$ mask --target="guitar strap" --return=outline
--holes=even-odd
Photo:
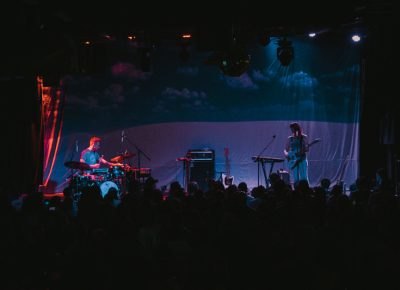
[[[304,142],[304,137],[302,134],[300,137],[300,141],[299,152],[297,153],[301,153],[298,157],[291,169],[293,170],[294,169],[297,167],[298,167],[299,163],[304,160],[305,155],[305,151],[303,154]]]

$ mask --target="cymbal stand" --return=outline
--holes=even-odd
[[[74,161],[73,160],[75,156],[75,152],[76,153],[78,154],[79,148],[78,144],[78,140],[75,140],[74,150],[72,150],[71,154],[70,161]]]
[[[142,183],[143,182],[141,174],[141,155],[143,154],[144,157],[149,161],[151,161],[150,157],[144,152],[134,143],[127,137],[129,136],[124,135],[124,138],[136,149],[137,153],[138,163],[139,181],[140,182]]]

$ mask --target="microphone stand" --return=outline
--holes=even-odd
[[[70,161],[74,161],[73,160],[75,156],[75,152],[78,153],[78,140],[75,140],[74,148],[71,154]],[[75,173],[73,168],[70,168],[70,172],[71,172],[69,180],[69,185],[73,184],[73,179],[76,172],[75,170]],[[75,190],[78,191],[78,184],[76,181],[76,186]]]
[[[71,154],[70,161],[74,161],[73,160],[75,156],[75,152],[78,153],[78,142],[76,139],[75,142],[74,147],[75,147]]]
[[[139,181],[141,181],[141,154],[143,154],[149,162],[150,161],[151,161],[150,157],[144,152],[134,143],[127,137],[129,136],[124,135],[123,137],[136,149],[138,158],[138,163],[139,177]]]
[[[268,180],[266,175],[264,162],[260,160],[260,157],[263,152],[270,146],[275,139],[276,135],[273,135],[271,140],[269,142],[262,150],[257,156],[258,170],[257,179],[258,177],[258,187],[260,184],[259,180],[260,162],[262,163],[264,177],[266,182],[266,187],[268,187]]]

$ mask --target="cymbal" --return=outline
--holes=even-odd
[[[122,162],[123,158],[120,156],[116,156],[110,159],[111,162],[118,163]]]
[[[117,162],[119,163],[126,159],[130,158],[136,155],[136,154],[128,152],[125,153],[120,155],[118,155],[110,159],[111,162]]]
[[[89,165],[85,163],[74,161],[69,161],[64,163],[64,165],[67,167],[74,169],[86,170],[90,170],[91,169]]]

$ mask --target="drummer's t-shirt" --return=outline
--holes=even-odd
[[[89,150],[87,147],[86,149],[82,151],[81,155],[81,159],[83,159],[85,163],[90,164],[88,165],[93,165],[99,163],[100,156],[99,155],[97,152]]]

